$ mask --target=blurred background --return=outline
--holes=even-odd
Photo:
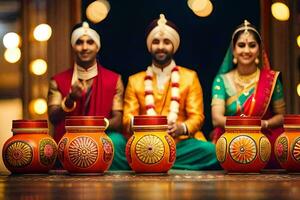
[[[145,69],[151,62],[151,58],[146,48],[145,37],[145,29],[151,21],[159,17],[159,13],[164,13],[167,19],[172,21],[180,28],[181,43],[175,58],[176,64],[196,70],[203,88],[206,121],[203,130],[207,136],[212,129],[210,112],[211,88],[213,79],[216,74],[231,40],[231,35],[235,28],[246,19],[256,26],[261,32],[265,48],[269,56],[272,68],[281,71],[288,114],[300,114],[300,0],[172,0],[96,0],[0,0],[0,143],[1,151],[4,142],[12,135],[11,131],[12,119],[47,119],[47,107],[46,100],[49,80],[54,74],[70,67],[73,63],[70,42],[70,32],[73,25],[84,20],[88,21],[99,33],[101,38],[101,48],[98,57],[102,65],[121,74],[126,85],[128,76]],[[1,172],[4,166],[0,158]]]

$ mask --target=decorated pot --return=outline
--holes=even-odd
[[[55,141],[49,136],[48,131],[48,125],[47,120],[13,120],[12,124],[12,128],[13,136],[6,141],[3,147],[2,155],[4,163],[8,170],[14,173],[47,173],[54,165],[57,155],[57,145]]]
[[[99,116],[72,116],[67,118],[65,124],[66,132],[59,142],[58,147],[58,157],[61,162],[63,166],[68,172],[73,173],[102,173],[107,170],[110,166],[113,160],[114,152],[113,144],[110,138],[106,135],[105,131],[109,124],[109,122],[106,118]]]
[[[261,122],[260,118],[252,117],[228,116],[226,119],[225,132],[218,140],[216,144],[216,150],[217,158],[221,165],[227,172],[234,173],[242,173],[246,172],[257,173],[265,167],[270,157],[271,151],[271,145],[267,137],[261,133]]]
[[[300,170],[300,115],[285,115],[284,118],[284,131],[276,140],[274,150],[275,155],[282,168],[292,172],[299,172]]]
[[[132,123],[133,134],[128,141],[126,145],[126,154],[127,160],[132,169],[133,170],[138,173],[151,172],[155,173],[156,172],[164,173],[168,171],[173,165],[175,161],[176,157],[176,145],[173,139],[167,132],[168,125],[166,116],[149,116],[143,115],[141,116],[134,116]]]

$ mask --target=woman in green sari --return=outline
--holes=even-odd
[[[252,26],[247,20],[236,29],[233,34],[231,46],[228,50],[218,73],[214,80],[212,90],[212,120],[215,128],[212,137],[214,143],[223,134],[226,121],[226,116],[259,116],[262,120],[262,131],[269,139],[273,147],[273,145],[278,135],[282,133],[283,115],[285,112],[285,106],[282,85],[278,77],[280,72],[272,71],[270,68],[269,62],[265,53],[262,47],[262,43],[260,35],[254,26]],[[267,167],[275,168],[279,167],[275,160],[273,154]]]

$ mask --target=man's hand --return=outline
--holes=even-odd
[[[170,122],[168,125],[168,131],[167,131],[169,135],[170,135],[174,138],[178,137],[179,136],[184,135],[185,130],[183,126],[185,125],[183,124],[174,122]]]
[[[85,81],[80,82],[82,81],[77,80],[72,86],[71,89],[71,94],[70,92],[69,96],[72,100],[76,100],[80,99],[83,93],[86,92],[87,85]]]

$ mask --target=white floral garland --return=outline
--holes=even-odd
[[[178,118],[179,106],[180,95],[179,88],[179,83],[180,77],[179,73],[179,69],[177,66],[172,69],[171,76],[171,100],[168,117],[167,115],[168,122],[176,122],[177,118]],[[146,114],[149,115],[157,115],[157,114],[155,110],[155,103],[153,93],[153,71],[151,66],[149,66],[146,71],[146,76],[144,81],[145,91],[145,96]]]

